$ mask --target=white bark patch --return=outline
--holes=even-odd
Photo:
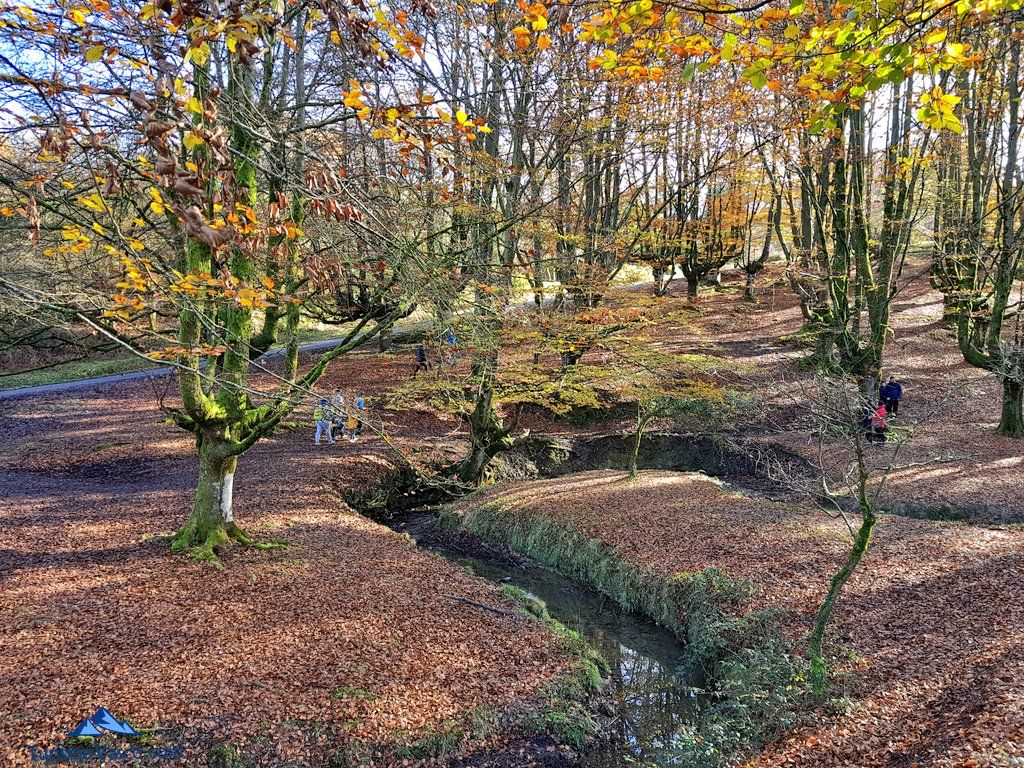
[[[233,497],[233,481],[234,473],[226,473],[222,481],[220,497],[221,501],[221,509],[222,517],[225,523],[233,523],[233,517],[232,503]]]

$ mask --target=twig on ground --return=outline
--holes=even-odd
[[[443,594],[442,597],[474,606],[500,615],[516,617],[520,617],[523,615],[518,612],[499,608],[482,603],[465,597],[448,594]]]

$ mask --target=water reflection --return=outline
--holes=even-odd
[[[457,561],[472,567],[474,572],[493,581],[513,584],[545,602],[551,615],[565,625],[579,632],[609,663],[608,692],[615,704],[616,715],[611,727],[611,738],[598,743],[583,752],[579,765],[589,768],[621,768],[625,766],[672,766],[685,742],[693,741],[684,728],[696,720],[700,701],[694,690],[676,669],[683,650],[669,632],[640,617],[623,612],[611,601],[562,577],[549,569],[500,566],[460,556]]]

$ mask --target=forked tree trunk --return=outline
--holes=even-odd
[[[1003,389],[1001,416],[997,430],[998,434],[1020,439],[1024,437],[1024,383],[1011,379],[1002,379]]]
[[[470,450],[458,467],[456,475],[458,480],[469,485],[478,485],[484,480],[490,462],[497,454],[510,448],[514,442],[509,435],[517,419],[513,419],[510,427],[506,427],[498,410],[495,401],[493,370],[496,365],[496,360],[488,360],[474,364],[475,372],[479,375],[473,410],[465,417],[469,428]]]

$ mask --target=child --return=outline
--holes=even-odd
[[[357,418],[357,429],[356,434],[361,435],[363,434],[363,426],[366,415],[366,408],[365,397],[362,395],[358,395],[355,400],[355,411]]]
[[[347,430],[350,442],[352,443],[356,442],[357,436],[357,430],[359,427],[359,422],[355,414],[356,410],[357,409],[353,408],[349,410],[347,418]]]
[[[887,414],[885,404],[880,404],[871,416],[871,439],[878,444],[881,445],[886,442],[886,418]]]
[[[328,444],[333,444],[335,441],[332,435],[332,431],[330,417],[330,410],[328,401],[322,398],[318,400],[318,405],[314,408],[313,417],[316,422],[315,445],[320,446],[321,436],[325,436]]]

